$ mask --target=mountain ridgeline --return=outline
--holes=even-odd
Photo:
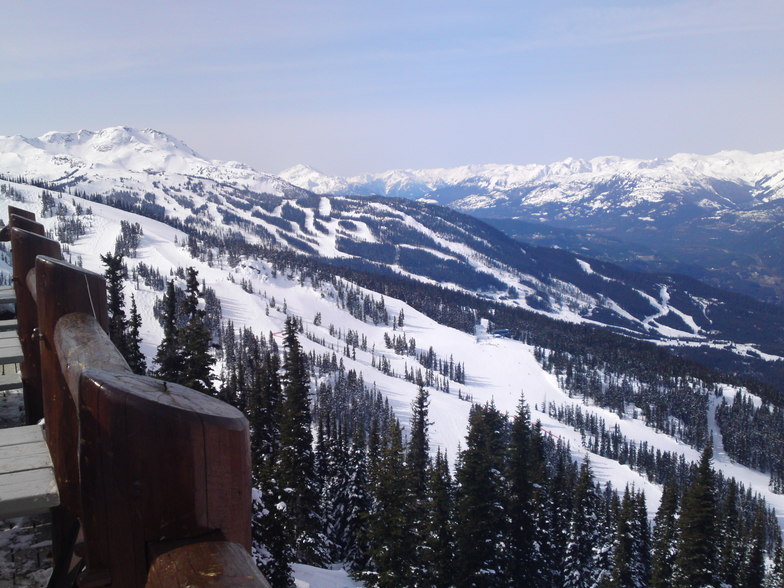
[[[679,154],[666,159],[645,160],[604,157],[587,160],[570,159],[547,165],[472,165],[449,169],[397,170],[348,178],[328,176],[305,166],[295,166],[280,175],[294,184],[318,193],[395,196],[435,202],[490,220],[526,241],[548,246],[567,246],[578,252],[633,268],[684,273],[716,285],[777,303],[784,302],[784,254],[782,224],[784,217],[784,151],[756,154],[728,150],[711,156]]]
[[[703,569],[690,568],[691,545],[711,542],[705,565],[715,565],[708,581],[752,584],[763,575],[762,552],[778,561],[768,577],[784,573],[775,516],[759,494],[778,500],[784,488],[784,308],[677,274],[640,272],[585,255],[520,242],[479,219],[439,204],[386,196],[320,195],[240,164],[209,161],[165,134],[119,127],[98,132],[54,133],[36,139],[0,138],[0,197],[32,205],[67,254],[89,238],[114,243],[109,226],[117,225],[114,257],[105,256],[118,276],[125,266],[137,299],[161,322],[164,336],[152,369],[173,369],[166,377],[218,395],[247,413],[253,434],[257,559],[277,586],[291,583],[288,562],[344,563],[371,585],[505,585],[505,578],[538,577],[536,585],[577,586],[585,569],[602,585],[692,585]],[[490,354],[511,349],[516,393],[535,381],[533,413],[551,428],[536,422],[522,402],[513,418],[499,411],[489,397],[474,405],[473,394],[502,373],[473,375],[470,361],[441,351],[444,338],[460,336]],[[623,497],[594,479],[589,461],[578,467],[573,457],[582,451],[655,490],[666,484],[654,536],[650,536],[643,493],[630,487]],[[450,474],[447,456],[428,449],[428,395],[441,412],[430,412],[443,443],[456,415],[467,406],[468,435]],[[198,379],[178,373],[186,361],[165,362],[166,343],[181,345],[197,320],[202,360]],[[249,305],[236,315],[278,327],[265,336],[221,320],[219,296],[229,290]],[[717,438],[723,467],[754,474],[748,488],[710,469],[710,453]],[[413,337],[428,334],[423,321],[412,327],[402,307],[437,322],[437,342],[420,347]],[[284,297],[307,289],[309,317],[293,316]],[[417,390],[411,407],[384,398],[381,390]],[[712,532],[700,520],[699,500],[710,501]],[[185,260],[211,274],[213,288],[203,286]],[[551,229],[559,238],[581,240],[583,234]],[[604,237],[618,251],[631,251],[625,243]],[[175,228],[180,243],[163,243]],[[298,501],[291,501],[287,488],[297,488]],[[770,178],[769,201],[777,195]]]

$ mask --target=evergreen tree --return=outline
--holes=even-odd
[[[338,561],[343,561],[350,570],[358,570],[366,566],[368,547],[366,540],[367,536],[366,516],[370,508],[370,499],[368,488],[366,455],[362,441],[355,436],[352,445],[347,468],[348,478],[340,500],[344,505],[344,525],[342,533],[338,537],[341,548]]]
[[[475,405],[471,409],[465,450],[460,454],[456,475],[458,485],[456,503],[456,573],[455,582],[457,586],[507,586],[505,575],[506,554],[505,550],[506,504],[503,456],[505,452],[505,419],[493,405]]]
[[[550,579],[548,586],[561,586],[563,582],[565,569],[564,562],[569,536],[572,507],[574,500],[574,490],[576,482],[576,467],[572,459],[568,447],[559,443],[553,456],[554,466],[554,472],[547,485],[546,502],[538,523],[539,535],[544,538],[542,545],[542,567]]]
[[[594,484],[589,462],[587,456],[581,467],[574,493],[574,501],[569,530],[569,536],[564,558],[563,588],[591,588],[596,585],[602,570],[595,565],[595,557],[598,551],[604,548],[603,538],[600,526],[599,507],[599,501]]]
[[[613,567],[611,580],[609,584],[612,588],[642,588],[648,585],[650,566],[648,561],[650,545],[648,530],[647,513],[643,493],[632,493],[627,486],[624,494],[617,520],[617,527],[613,558]]]
[[[684,493],[679,524],[679,537],[673,577],[673,588],[715,587],[719,585],[717,575],[716,497],[714,475],[711,465],[712,445],[710,441],[703,452],[692,481]]]
[[[289,588],[294,584],[290,566],[295,554],[288,533],[289,520],[284,495],[273,476],[265,476],[264,487],[253,489],[252,520],[252,550],[255,562],[273,588]]]
[[[279,411],[280,443],[276,471],[281,487],[288,496],[286,503],[289,510],[298,561],[315,565],[323,564],[327,557],[323,537],[320,533],[321,523],[318,511],[318,496],[311,428],[311,415],[309,401],[309,377],[301,347],[297,337],[297,322],[291,317],[286,317],[284,338],[286,350],[284,365],[284,378],[283,393]]]
[[[719,579],[722,583],[732,586],[737,585],[743,561],[743,553],[741,547],[737,499],[738,501],[738,489],[736,480],[731,479],[720,508],[720,516],[718,522],[720,533],[718,538],[719,546]]]
[[[423,564],[422,585],[437,588],[446,588],[453,585],[454,569],[453,571],[454,533],[452,526],[454,510],[454,489],[449,470],[447,456],[439,450],[429,472],[427,488],[427,517],[423,542],[421,546],[419,561]]]
[[[107,297],[109,320],[109,337],[122,355],[127,360],[129,353],[128,330],[128,323],[125,312],[125,304],[123,292],[123,281],[126,277],[126,270],[122,254],[114,254],[108,253],[100,256],[102,263],[106,266],[105,275],[107,287]]]
[[[141,318],[139,314],[135,300],[135,296],[132,295],[130,317],[128,324],[128,353],[126,359],[133,372],[137,374],[145,374],[147,370],[147,366],[145,357],[140,348],[141,342],[140,332],[141,324]]]
[[[383,588],[394,588],[410,585],[414,551],[414,546],[411,533],[411,521],[409,516],[411,500],[408,484],[401,483],[400,474],[405,471],[404,452],[400,427],[395,418],[390,423],[379,448],[378,457],[371,472],[371,482],[373,502],[368,518],[368,541],[371,564],[374,569],[371,573],[362,576],[368,585]]]
[[[506,574],[512,582],[526,582],[531,586],[547,586],[547,578],[542,573],[541,553],[538,548],[542,539],[537,532],[537,513],[544,506],[538,501],[542,498],[535,490],[541,487],[543,480],[544,464],[540,461],[541,457],[534,450],[534,443],[530,420],[530,412],[522,397],[516,414],[510,429],[508,455],[506,466],[506,476],[508,485],[507,512],[509,527],[508,561]]]
[[[411,495],[410,513],[411,521],[412,543],[417,546],[413,554],[412,577],[415,582],[425,577],[427,573],[423,550],[426,537],[428,516],[426,498],[429,466],[430,464],[428,430],[429,425],[428,418],[429,395],[424,387],[420,386],[417,396],[412,404],[411,430],[407,450],[406,466],[408,475],[408,482]]]
[[[653,535],[651,581],[649,585],[653,588],[671,588],[675,557],[678,532],[677,524],[678,496],[677,487],[673,480],[668,480],[664,485],[661,502],[654,520],[654,530]]]
[[[775,549],[772,558],[772,566],[767,575],[766,576],[764,584],[765,588],[784,588],[784,550],[781,545],[780,537],[777,542],[778,544]]]
[[[163,299],[163,338],[158,347],[154,363],[158,365],[155,375],[160,379],[180,383],[181,373],[183,363],[178,343],[176,320],[177,320],[176,295],[173,281],[168,281],[167,289]]]
[[[417,396],[412,404],[411,431],[408,444],[407,459],[407,464],[413,496],[418,500],[424,499],[429,461],[429,449],[428,428],[430,424],[428,420],[429,394],[424,387],[420,386]]]
[[[743,559],[739,576],[741,581],[739,584],[743,588],[762,588],[765,578],[765,542],[764,523],[761,512],[758,512],[756,516],[743,553]]]
[[[179,353],[183,362],[179,380],[181,384],[204,393],[215,394],[215,390],[212,382],[212,373],[211,368],[215,360],[209,352],[211,335],[205,325],[204,320],[205,311],[199,308],[199,296],[200,286],[195,268],[189,267],[186,271],[186,295],[183,305],[183,312],[187,321],[185,326],[178,334]]]

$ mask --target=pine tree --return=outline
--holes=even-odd
[[[679,522],[679,537],[673,577],[673,588],[714,587],[718,586],[717,572],[716,501],[714,475],[711,465],[712,445],[710,441],[703,452],[692,481],[684,494]]]
[[[772,566],[765,578],[764,588],[784,588],[784,549],[781,544],[781,539],[778,537],[777,545],[772,556]]]
[[[135,296],[132,295],[130,317],[128,324],[128,338],[127,336],[128,349],[126,359],[133,372],[137,374],[145,374],[147,370],[147,366],[145,357],[140,348],[141,342],[140,332],[141,324],[141,318],[139,314],[135,300]]]
[[[411,430],[406,455],[406,466],[411,497],[410,512],[411,521],[412,543],[418,547],[413,552],[412,578],[417,583],[423,579],[427,572],[423,551],[428,517],[426,497],[429,468],[430,464],[428,430],[429,425],[428,418],[429,395],[424,387],[420,386],[417,396],[412,404],[412,414],[410,424]]]
[[[343,561],[350,570],[358,570],[366,566],[368,549],[366,516],[370,508],[370,497],[368,492],[367,461],[363,442],[355,435],[348,461],[348,476],[342,499],[345,505],[344,514],[344,526],[342,536],[339,537],[342,550],[339,556],[339,561]]]
[[[762,513],[758,512],[756,516],[749,536],[742,554],[743,560],[741,567],[740,577],[741,581],[739,585],[745,588],[762,588],[765,578],[765,554],[764,552],[766,543]]]
[[[424,499],[429,461],[428,418],[429,394],[424,387],[420,386],[417,396],[412,404],[411,431],[408,445],[407,458],[407,466],[409,473],[412,492],[415,499],[420,500]]]
[[[216,361],[209,352],[211,336],[204,323],[204,310],[199,308],[199,295],[200,287],[196,270],[190,267],[186,271],[186,295],[183,305],[183,312],[187,321],[186,325],[178,334],[178,343],[183,363],[179,379],[179,383],[196,390],[206,393],[215,394],[211,368]]]
[[[678,532],[677,524],[678,496],[677,486],[672,480],[668,480],[664,485],[661,502],[654,520],[654,526],[652,552],[651,576],[650,587],[655,588],[671,588],[675,557]]]
[[[297,337],[297,323],[291,316],[286,319],[284,339],[286,350],[284,365],[284,380],[283,393],[279,411],[280,445],[276,471],[281,487],[288,496],[287,504],[292,522],[292,531],[296,547],[297,559],[302,562],[317,565],[323,564],[327,556],[325,551],[324,538],[320,535],[321,523],[318,511],[318,497],[314,458],[312,446],[311,417],[309,402],[309,377],[301,347]]]
[[[177,315],[175,287],[173,281],[168,281],[167,289],[163,299],[163,338],[158,347],[154,363],[158,365],[155,375],[160,379],[180,383],[183,362],[178,344],[177,329],[176,325]]]
[[[576,467],[572,459],[568,447],[559,442],[553,457],[554,464],[554,472],[547,485],[545,505],[538,520],[539,535],[545,539],[541,543],[543,568],[550,580],[548,586],[561,586],[564,578],[564,560],[569,537],[570,522],[574,499],[574,490],[576,482]]]
[[[420,549],[419,561],[423,564],[422,585],[437,588],[446,588],[453,585],[454,569],[453,571],[454,533],[452,522],[454,511],[454,488],[449,471],[448,458],[439,449],[429,472],[426,494],[427,498],[427,516],[423,542]]]
[[[540,461],[542,457],[535,450],[533,435],[530,422],[530,412],[522,397],[510,430],[508,456],[506,466],[506,476],[508,484],[507,513],[509,524],[508,564],[506,573],[511,581],[520,583],[525,582],[532,586],[547,586],[547,578],[542,573],[541,553],[538,548],[543,538],[537,532],[537,513],[542,506],[537,488],[541,488],[544,475],[544,463]]]
[[[720,533],[718,538],[719,544],[719,580],[724,583],[733,586],[737,585],[738,575],[742,567],[743,551],[739,548],[741,544],[737,501],[738,497],[738,489],[736,480],[731,479],[721,505],[718,526]]]
[[[410,585],[414,546],[411,533],[411,521],[409,516],[411,500],[408,484],[401,483],[400,474],[405,471],[404,451],[400,427],[396,419],[392,419],[387,429],[378,451],[378,457],[371,472],[370,483],[372,489],[373,503],[368,518],[368,537],[369,553],[374,570],[363,577],[368,585],[383,588],[393,588]]]
[[[128,358],[129,347],[127,331],[128,325],[124,308],[123,281],[127,277],[122,254],[108,253],[99,257],[106,267],[105,274],[107,286],[107,300],[109,319],[109,334],[110,338],[124,358]]]
[[[460,454],[456,475],[458,485],[456,503],[456,576],[455,581],[457,586],[505,586],[506,540],[505,534],[506,504],[503,456],[505,452],[505,419],[493,405],[475,406],[471,410],[465,450]]]
[[[650,572],[649,557],[650,543],[648,529],[647,512],[643,493],[633,493],[626,487],[617,520],[617,528],[614,548],[612,576],[609,586],[613,588],[642,588],[647,586]]]
[[[569,536],[564,558],[563,588],[587,588],[595,586],[602,570],[595,565],[595,555],[599,549],[604,548],[603,539],[600,527],[599,502],[587,456],[580,469],[580,473],[575,487],[573,508],[569,529]]]
[[[294,584],[290,566],[294,556],[293,546],[288,533],[289,520],[283,493],[273,476],[266,476],[263,487],[253,489],[252,520],[252,552],[257,565],[273,588],[289,588]]]

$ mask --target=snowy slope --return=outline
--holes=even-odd
[[[316,195],[240,164],[207,160],[177,139],[157,131],[115,127],[95,132],[49,133],[38,138],[0,137],[0,176],[45,180],[51,187],[107,197],[121,207],[144,206],[145,214],[162,220],[164,216],[216,240],[231,240],[237,236],[254,245],[290,248],[299,254],[327,258],[338,264],[378,273],[392,273],[486,297],[572,322],[596,324],[670,345],[703,345],[722,350],[738,345],[743,362],[751,357],[769,362],[784,356],[784,310],[754,305],[680,276],[634,274],[612,265],[545,248],[525,246],[473,218],[448,209],[397,198]],[[548,166],[512,166],[491,182],[498,190],[535,178],[574,177],[599,173],[651,173],[670,177],[676,167],[693,179],[704,169],[727,178],[749,169],[747,180],[764,175],[772,183],[783,152],[757,156],[732,152],[709,157],[678,156],[660,163],[603,158],[587,161],[569,160]],[[461,168],[420,172],[389,172],[387,185],[411,186],[425,180],[434,186],[481,177],[488,181],[499,170],[493,166],[468,166]],[[306,179],[311,171],[301,167],[291,175]],[[589,205],[596,207],[601,194]]]
[[[318,193],[396,196],[441,204],[490,220],[525,241],[553,247],[566,245],[576,251],[592,251],[593,256],[632,268],[681,273],[770,302],[784,304],[784,155],[784,151],[755,154],[738,151],[725,151],[712,155],[679,154],[665,159],[646,160],[603,157],[586,160],[570,159],[546,165],[471,165],[448,169],[396,170],[347,178],[330,176],[300,165],[280,173],[284,179]]]
[[[123,220],[142,224],[143,234],[136,257],[127,259],[130,269],[143,262],[159,269],[165,275],[178,267],[194,266],[208,287],[214,288],[222,302],[223,318],[263,334],[281,332],[287,313],[302,317],[306,330],[325,343],[302,337],[303,348],[321,353],[342,349],[344,344],[330,333],[330,324],[345,332],[350,328],[367,337],[369,349],[375,347],[376,358],[385,355],[399,376],[411,358],[398,356],[384,346],[384,334],[392,333],[391,326],[363,322],[351,316],[336,303],[334,289],[328,284],[315,288],[308,282],[274,272],[264,260],[245,260],[230,268],[226,259],[216,256],[211,264],[192,257],[186,248],[184,234],[164,224],[97,203],[64,196],[62,202],[70,208],[78,204],[92,212],[81,217],[89,227],[86,234],[69,247],[66,256],[94,271],[102,272],[98,254],[112,250]],[[396,299],[385,296],[386,307],[392,316],[405,311],[405,337],[414,337],[420,350],[433,346],[441,356],[451,355],[465,366],[467,378],[465,385],[454,384],[451,393],[432,391],[430,408],[432,448],[444,448],[454,461],[466,431],[470,403],[458,397],[468,395],[477,403],[493,401],[499,409],[513,414],[522,393],[547,432],[570,443],[577,460],[583,457],[580,434],[544,413],[546,403],[583,405],[577,398],[569,398],[554,376],[544,371],[534,357],[532,348],[514,340],[490,337],[480,328],[474,335],[444,327]],[[417,387],[401,378],[383,374],[374,367],[372,352],[357,350],[356,359],[342,357],[347,369],[355,369],[362,373],[365,381],[382,391],[405,426],[408,422]],[[690,461],[698,459],[696,450],[650,428],[637,419],[625,417],[595,406],[584,405],[583,410],[601,415],[611,427],[617,423],[625,435],[665,451],[681,452]],[[628,483],[645,490],[651,515],[658,504],[661,490],[630,468],[594,454],[590,456],[597,478],[622,488]],[[164,294],[140,283],[126,282],[126,298],[135,295],[143,320],[144,351],[150,360],[163,333],[152,315],[152,303]],[[768,493],[766,476],[733,463],[719,449],[716,460],[718,468],[750,485],[765,496],[779,513],[784,513],[784,497]],[[41,214],[40,189],[22,185],[13,185],[17,192],[12,204]],[[54,230],[58,219],[54,217],[41,219],[47,228]],[[7,198],[1,198],[0,215],[5,215]],[[312,324],[316,313],[321,313],[321,326]],[[342,586],[343,577],[334,578]]]

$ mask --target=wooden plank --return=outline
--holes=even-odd
[[[21,350],[21,346],[10,348],[4,348],[0,349],[0,365],[5,364],[9,364],[20,363],[23,361],[24,357]]]
[[[7,446],[31,443],[38,441],[43,441],[44,437],[41,425],[30,425],[28,426],[15,427],[4,429],[0,429],[0,446]]]
[[[18,339],[18,336],[16,332],[12,330],[6,330],[4,331],[0,331],[0,339]]]
[[[0,288],[0,304],[12,304],[16,303],[16,296],[15,291],[13,287],[4,286]]]
[[[0,332],[11,331],[15,332],[18,328],[18,324],[16,319],[9,319],[5,320],[0,320]]]
[[[42,512],[59,504],[59,497],[52,469],[47,467],[37,469],[0,475],[0,518],[9,518],[23,516]]]
[[[0,474],[5,474],[44,468],[52,468],[51,458],[48,450],[42,438],[37,442],[27,443],[9,446],[0,446]]]
[[[22,381],[20,373],[13,373],[15,374],[0,375],[0,391],[13,390],[22,388]]]
[[[21,351],[21,344],[17,337],[14,336],[10,337],[0,337],[0,348],[11,348],[18,347]]]

